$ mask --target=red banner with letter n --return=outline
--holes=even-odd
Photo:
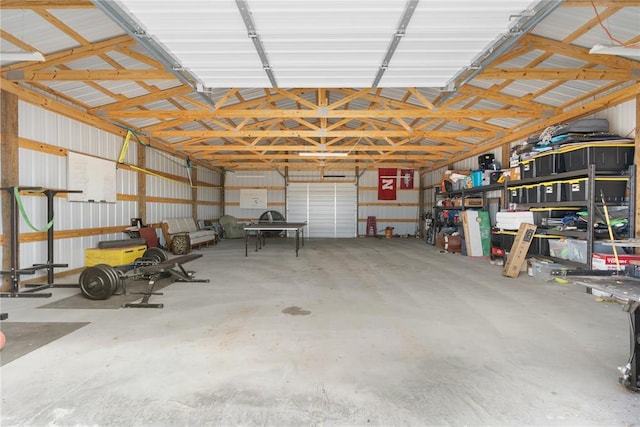
[[[401,169],[400,178],[400,189],[413,189],[414,187],[414,169]]]
[[[379,175],[378,196],[378,200],[396,200],[397,180],[397,168],[378,168]]]

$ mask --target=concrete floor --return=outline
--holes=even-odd
[[[640,393],[631,393],[618,384],[617,368],[629,359],[628,316],[616,302],[598,302],[578,286],[537,281],[525,275],[515,280],[501,277],[501,268],[479,259],[440,253],[417,238],[309,240],[296,259],[291,239],[270,239],[264,249],[245,258],[243,240],[227,240],[200,252],[205,256],[187,265],[199,278],[211,277],[211,283],[174,283],[151,301],[164,302],[164,309],[71,310],[34,308],[78,291],[73,289],[54,289],[53,299],[2,299],[2,308],[12,322],[92,322],[86,326],[1,367],[1,426],[78,425],[120,426],[253,425],[293,426],[312,425],[640,425]]]

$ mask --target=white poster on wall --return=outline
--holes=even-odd
[[[240,189],[240,208],[249,209],[267,209],[267,189]]]
[[[103,202],[116,203],[116,164],[115,162],[71,152],[67,153],[67,184],[68,188],[82,190],[82,193],[68,193],[67,197],[69,201],[98,202]]]

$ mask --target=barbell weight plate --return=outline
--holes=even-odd
[[[107,274],[111,277],[112,291],[110,296],[117,290],[119,282],[119,277],[115,268],[110,265],[106,264],[98,264],[99,268],[103,269]]]
[[[149,248],[144,252],[143,257],[154,258],[158,260],[158,264],[164,262],[168,260],[167,254],[162,249],[155,247],[151,247],[153,248]]]
[[[113,295],[122,295],[126,293],[125,281],[127,277],[126,278],[126,273],[119,269],[114,269],[115,274],[116,272],[117,280],[117,284],[116,288],[113,293]]]
[[[112,295],[114,283],[110,274],[98,265],[86,268],[80,276],[80,288],[83,294],[88,298],[94,300],[103,300],[107,299]]]

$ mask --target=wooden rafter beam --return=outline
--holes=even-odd
[[[84,58],[101,54],[113,49],[119,45],[132,45],[136,43],[127,35],[122,35],[88,45],[62,51],[46,55],[46,61],[42,63],[24,62],[3,67],[0,71],[5,72],[15,70],[35,70],[49,67]]]
[[[36,51],[37,49],[30,44],[9,33],[2,29],[0,29],[0,38],[10,43],[23,50],[28,51]]]
[[[342,151],[348,150],[352,152],[398,152],[421,153],[433,153],[454,151],[458,151],[456,147],[449,144],[431,145],[404,145],[400,146],[382,145],[375,145],[357,144],[359,145],[341,146],[329,145],[325,148],[327,152]],[[256,152],[292,152],[309,151],[317,146],[301,145],[272,145],[250,146],[235,144],[237,145],[210,145],[186,146],[182,148],[186,151],[197,151],[221,153],[222,152],[245,152],[249,151]]]
[[[435,109],[435,108],[434,104],[423,95],[417,88],[411,87],[412,88],[408,88],[408,92],[412,95],[421,103],[426,107],[431,110]]]
[[[88,0],[13,0],[3,0],[0,4],[0,9],[70,9],[91,8],[95,8],[95,4]]]
[[[163,64],[159,61],[153,58],[131,49],[129,47],[130,43],[126,45],[120,44],[115,47],[115,51],[116,51],[126,56],[128,56],[138,61],[146,64],[153,68],[158,69],[163,69]],[[132,45],[136,43],[131,43]]]
[[[420,110],[413,109],[407,110],[332,110],[328,111],[306,110],[275,110],[267,109],[239,110],[221,109],[213,111],[191,110],[184,111],[176,110],[156,110],[152,111],[128,110],[106,111],[98,109],[95,114],[103,114],[107,117],[132,118],[187,118],[196,119],[219,118],[243,118],[247,117],[272,119],[277,118],[291,119],[296,118],[349,118],[353,119],[358,118],[364,119],[379,118],[410,118],[414,117],[423,118],[447,118],[451,117],[460,118],[474,117],[479,118],[521,118],[540,117],[540,113],[535,111],[515,110],[439,110],[433,111],[424,109]]]
[[[225,162],[217,162],[213,159],[209,160],[218,166],[227,169],[250,170],[268,170],[272,171],[274,166],[284,167],[285,166],[295,168],[295,170],[309,170],[318,171],[318,164],[320,160],[316,159],[313,160],[298,158],[297,161],[291,161],[284,163],[244,162],[235,162],[231,161]],[[324,170],[338,170],[343,171],[347,168],[352,168],[357,166],[361,168],[376,167],[383,164],[387,167],[391,167],[418,168],[424,165],[424,161],[409,161],[405,162],[395,161],[378,161],[373,159],[364,161],[358,159],[350,160],[346,160],[342,159],[338,160],[337,159],[322,159],[324,164]]]
[[[344,97],[343,98],[332,103],[327,106],[327,109],[332,110],[344,106],[347,110],[347,106],[350,102],[359,97],[366,94],[372,90],[371,88],[365,88]]]
[[[382,130],[378,131],[372,130],[338,130],[334,131],[316,130],[243,130],[237,131],[215,130],[178,130],[154,131],[151,136],[162,138],[180,137],[193,138],[191,137],[201,138],[205,137],[214,138],[219,138],[223,137],[232,138],[236,137],[247,138],[274,138],[287,137],[292,138],[301,137],[316,138],[325,137],[329,138],[334,137],[357,137],[364,136],[377,138],[396,137],[430,138],[447,137],[455,138],[458,137],[489,137],[494,136],[494,133],[485,131],[416,131]]]
[[[461,93],[470,95],[484,99],[488,99],[502,103],[508,106],[518,107],[529,110],[541,111],[545,114],[552,114],[556,112],[554,108],[549,106],[531,101],[523,97],[517,97],[501,93],[498,89],[494,88],[484,89],[465,84],[460,90]]]
[[[46,9],[36,9],[35,13],[39,15],[60,31],[82,46],[85,46],[90,44],[87,39],[86,39],[76,31],[71,28]]]
[[[488,69],[478,75],[476,78],[481,79],[488,79],[495,80],[499,79],[518,80],[612,80],[627,81],[640,79],[640,67],[630,70],[608,69],[554,69],[532,68],[494,69]]]
[[[300,157],[297,153],[289,154],[266,154],[254,153],[252,154],[217,155],[211,159],[218,161],[240,161],[249,160],[249,161],[258,159],[271,161],[276,160],[300,159]],[[439,155],[430,154],[385,154],[385,160],[411,160],[415,161],[440,159]],[[358,154],[350,153],[348,157],[352,160],[357,159],[366,160],[371,159],[371,156],[367,154]]]
[[[526,41],[530,42],[537,48],[553,54],[569,57],[581,60],[587,63],[603,65],[612,68],[629,70],[640,67],[638,62],[621,57],[612,55],[595,55],[589,53],[589,49],[569,44],[565,42],[550,39],[532,34],[528,34],[525,38]]]
[[[6,79],[14,81],[89,81],[138,80],[142,81],[151,80],[175,80],[177,76],[162,70],[68,70],[36,71],[21,70],[6,72]]]
[[[223,107],[226,102],[239,92],[239,88],[231,88],[221,97],[216,101],[215,100],[214,109],[217,109]]]
[[[140,106],[144,104],[162,99],[170,98],[171,97],[192,92],[191,88],[184,86],[179,86],[164,90],[156,90],[150,93],[136,97],[127,99],[123,101],[113,103],[100,106],[99,110],[108,110],[125,109]],[[88,112],[95,114],[97,108],[93,108]]]

